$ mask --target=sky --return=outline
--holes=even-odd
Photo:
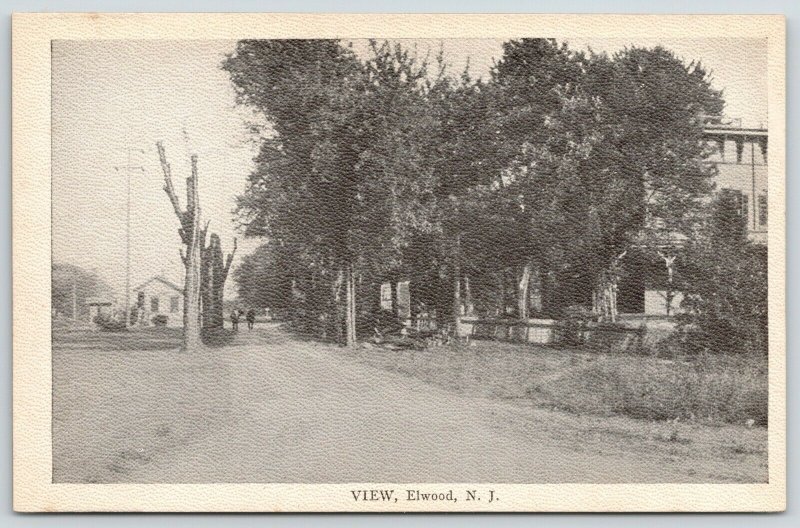
[[[68,263],[94,270],[108,283],[119,301],[124,297],[127,176],[125,166],[141,167],[130,171],[131,205],[131,286],[135,286],[158,274],[182,284],[183,268],[179,254],[178,221],[163,189],[163,179],[155,144],[163,140],[179,197],[185,206],[185,177],[190,173],[190,154],[198,154],[201,215],[221,238],[224,251],[229,251],[236,236],[240,245],[233,266],[262,242],[256,239],[245,240],[237,231],[233,215],[236,195],[243,193],[257,148],[247,130],[247,123],[258,119],[251,110],[237,105],[228,75],[218,67],[226,54],[233,50],[235,41],[182,41],[146,40],[110,41],[53,41],[52,54],[52,239],[53,263]],[[744,127],[767,126],[767,40],[725,39],[595,39],[556,37],[574,48],[613,53],[627,46],[666,46],[686,61],[699,60],[712,72],[713,87],[724,90],[727,116],[741,119]],[[472,77],[485,77],[502,52],[501,39],[447,40],[402,41],[422,54],[435,55],[441,47],[454,75],[460,73],[469,61]],[[368,52],[366,41],[352,41],[353,51],[362,56]],[[231,278],[226,285],[226,296],[235,296],[235,283]]]

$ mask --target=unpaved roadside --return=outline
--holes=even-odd
[[[243,333],[233,346],[189,356],[176,351],[114,352],[92,358],[73,350],[54,350],[54,476],[56,482],[296,482],[301,483],[396,482],[616,483],[621,482],[766,482],[766,431],[762,429],[655,424],[630,419],[581,416],[535,407],[523,401],[463,395],[402,374],[371,366],[337,347],[296,340],[275,326],[263,325],[251,334]]]

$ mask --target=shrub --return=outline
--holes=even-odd
[[[687,249],[685,260],[678,275],[679,289],[685,293],[682,307],[688,311],[687,322],[693,327],[691,339],[687,339],[687,344],[701,351],[728,354],[750,353],[768,354],[768,255],[766,246],[749,242],[744,231],[731,233],[725,230],[724,222],[717,222],[722,225],[712,224],[713,236],[707,241],[690,245]]]
[[[589,322],[594,321],[594,315],[590,309],[580,305],[566,307],[564,311],[561,319],[559,323],[560,330],[559,335],[559,340],[562,344],[570,346],[578,346],[583,344],[585,340],[584,332]]]
[[[166,315],[162,314],[156,314],[151,320],[152,324],[155,326],[162,326],[160,327],[166,326],[168,322],[168,318]]]
[[[122,332],[127,330],[127,328],[124,320],[118,320],[106,315],[99,315],[94,318],[95,325],[96,323],[101,331],[114,332]]]
[[[756,424],[766,426],[768,410],[768,385],[766,362],[761,358],[737,361],[733,358],[706,356],[690,362],[673,362],[650,358],[641,358],[636,361],[623,357],[603,357],[565,372],[556,378],[536,386],[536,391],[545,395],[555,406],[569,411],[599,414],[616,414],[651,420],[685,419],[712,422],[744,423],[751,419]]]

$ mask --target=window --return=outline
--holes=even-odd
[[[382,283],[380,292],[381,298],[381,309],[383,310],[392,311],[392,292],[391,283]]]
[[[170,312],[173,313],[177,313],[179,309],[179,296],[175,295],[177,296],[172,296],[170,299]]]
[[[733,240],[745,236],[747,229],[747,195],[738,190],[730,189],[722,189],[719,196],[719,201],[715,215],[715,223],[718,236]]]
[[[724,207],[729,214],[733,214],[747,218],[749,203],[749,196],[741,191],[733,189],[722,189],[720,193],[720,200],[722,207]]]
[[[768,204],[767,195],[762,194],[758,196],[759,218],[759,226],[766,227],[768,223]]]
[[[160,312],[159,311],[159,301],[158,297],[151,297],[150,303],[151,307],[151,312],[156,313]]]

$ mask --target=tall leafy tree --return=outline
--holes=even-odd
[[[497,181],[496,187],[504,205],[507,231],[501,239],[512,245],[505,248],[503,261],[517,270],[517,312],[520,317],[527,317],[530,281],[532,276],[546,277],[553,273],[559,275],[569,272],[569,255],[574,252],[573,236],[590,201],[582,201],[578,192],[581,160],[593,149],[593,134],[598,135],[594,128],[592,102],[582,95],[584,76],[583,55],[575,53],[552,39],[522,39],[505,42],[503,55],[493,70],[492,79],[497,99],[498,112],[495,117],[497,151],[504,164],[502,175]],[[561,288],[561,298],[569,298]]]
[[[356,290],[364,275],[394,265],[411,230],[427,230],[426,211],[429,171],[421,161],[419,145],[430,120],[425,111],[423,92],[426,65],[400,46],[372,43],[372,57],[362,63],[338,41],[315,40],[311,41],[241,41],[222,67],[229,71],[241,103],[250,105],[263,113],[272,128],[264,140],[245,194],[238,201],[247,234],[266,236],[307,256],[309,266],[318,271],[310,279],[309,291],[329,290],[337,300],[343,295],[347,343],[353,346],[356,338]]]
[[[110,290],[108,284],[94,272],[71,264],[53,264],[51,271],[51,296],[53,309],[60,314],[76,318],[87,315],[86,298],[110,294]]]
[[[346,270],[350,294],[352,277],[350,246],[347,234],[351,230],[353,205],[356,198],[355,183],[351,176],[359,154],[347,137],[352,135],[352,115],[344,105],[346,95],[354,96],[363,92],[363,71],[354,54],[333,40],[252,40],[239,42],[234,52],[222,65],[229,72],[240,103],[251,106],[266,118],[269,127],[261,138],[261,148],[244,194],[239,198],[238,207],[247,236],[265,236],[275,243],[291,249],[293,255],[303,255],[309,268],[335,270],[341,275]],[[353,315],[348,306],[348,319]]]
[[[622,255],[631,244],[643,248],[645,253],[654,254],[666,264],[665,275],[673,276],[676,256],[675,248],[694,236],[701,223],[705,204],[713,188],[714,167],[705,161],[712,149],[703,136],[706,118],[723,113],[724,103],[722,92],[712,89],[710,75],[701,63],[695,62],[686,63],[669,50],[659,46],[652,48],[628,48],[611,57],[592,55],[587,63],[588,91],[601,101],[600,118],[613,128],[603,159],[610,161],[618,172],[621,191],[626,195],[617,233],[613,238],[617,250],[622,249]],[[603,255],[607,263],[603,273],[612,292],[616,287],[615,267],[617,256]],[[616,310],[615,301],[611,305],[612,319]]]
[[[519,246],[550,274],[566,278],[558,287],[561,301],[572,302],[563,285],[579,283],[581,292],[596,290],[594,306],[613,319],[616,313],[616,287],[621,259],[632,245],[663,247],[666,240],[686,239],[697,219],[694,214],[710,192],[713,169],[703,162],[709,151],[702,136],[705,115],[720,113],[723,103],[720,93],[711,89],[708,75],[699,63],[686,64],[663,48],[625,50],[611,57],[573,52],[551,40],[535,39],[509,42],[493,77],[505,96],[501,136],[510,152],[509,197],[519,199],[516,215],[524,215],[529,243]]]
[[[469,313],[473,305],[469,280],[479,275],[493,254],[493,244],[474,244],[485,238],[492,222],[482,214],[484,204],[478,197],[481,189],[489,188],[497,182],[506,160],[497,137],[498,129],[497,116],[500,110],[495,84],[470,77],[468,65],[458,78],[450,75],[444,57],[439,55],[437,75],[428,84],[427,96],[429,111],[436,119],[427,149],[427,161],[433,172],[435,209],[436,241],[439,268],[438,275],[446,274],[451,280],[451,287],[444,290],[451,293],[453,316],[457,321],[464,305]],[[438,295],[438,308],[444,310],[443,295]],[[429,272],[428,282],[436,283],[437,278]]]

